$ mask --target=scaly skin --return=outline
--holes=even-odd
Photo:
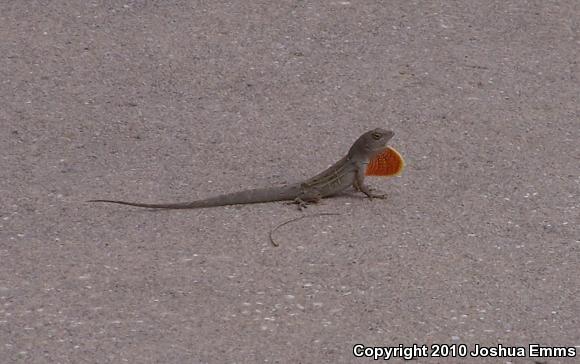
[[[352,186],[370,198],[384,198],[384,195],[374,195],[364,183],[366,166],[374,157],[386,149],[388,141],[394,136],[394,132],[378,128],[365,133],[357,139],[350,149],[346,156],[321,173],[303,182],[280,187],[254,189],[231,193],[192,202],[161,204],[136,203],[114,200],[92,200],[88,202],[103,202],[120,204],[139,207],[165,209],[189,209],[241,204],[247,204],[278,201],[291,200],[303,207],[310,203],[318,202],[322,198],[335,195]]]

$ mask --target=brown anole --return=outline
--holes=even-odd
[[[399,154],[386,145],[394,135],[393,131],[376,128],[365,133],[358,138],[344,157],[321,173],[305,181],[280,187],[276,187],[253,189],[221,195],[191,202],[159,204],[138,203],[114,200],[92,200],[88,202],[102,202],[149,208],[170,209],[188,209],[230,205],[259,203],[276,201],[291,200],[298,204],[301,209],[310,203],[316,203],[322,198],[335,195],[352,186],[356,190],[361,192],[370,198],[382,198],[386,196],[374,194],[364,183],[365,175],[392,175],[397,174],[403,169],[403,161]]]

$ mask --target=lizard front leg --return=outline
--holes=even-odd
[[[365,194],[368,198],[372,200],[374,198],[382,199],[386,199],[388,195],[384,194],[377,194],[373,193],[369,187],[364,184],[364,172],[363,170],[362,172],[360,168],[355,171],[355,178],[353,184],[353,188],[354,186],[355,190],[359,191]]]

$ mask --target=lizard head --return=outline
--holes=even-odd
[[[348,155],[351,157],[356,156],[365,157],[365,159],[370,159],[385,150],[388,142],[394,135],[394,131],[387,130],[380,128],[376,128],[365,133],[357,139],[349,151]]]

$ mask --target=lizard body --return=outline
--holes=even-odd
[[[305,207],[309,203],[316,203],[322,198],[335,195],[352,186],[357,190],[364,193],[368,198],[384,198],[384,195],[374,195],[364,183],[365,170],[370,161],[387,149],[387,142],[394,136],[394,132],[377,128],[365,133],[357,139],[348,152],[343,158],[319,174],[305,181],[285,186],[253,189],[230,193],[191,202],[162,204],[137,203],[114,200],[92,200],[88,202],[102,202],[149,208],[174,209],[189,209],[229,205],[259,203],[277,201],[292,200],[301,207]]]

